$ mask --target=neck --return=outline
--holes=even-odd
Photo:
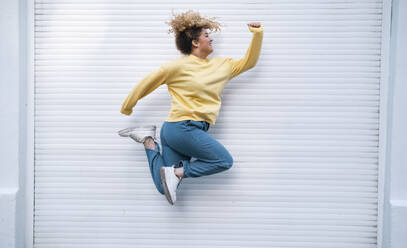
[[[208,55],[209,54],[205,54],[200,51],[196,49],[195,49],[190,53],[202,59],[206,59]]]

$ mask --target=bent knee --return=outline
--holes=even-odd
[[[234,160],[233,162],[233,157],[229,154],[228,154],[224,157],[223,166],[226,169],[230,169],[232,167]]]

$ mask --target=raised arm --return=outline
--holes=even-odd
[[[231,74],[231,78],[232,78],[254,67],[258,60],[260,53],[262,44],[263,36],[263,26],[259,23],[250,23],[248,25],[249,29],[253,34],[250,46],[247,50],[244,58],[237,60],[230,58],[228,60],[231,64],[232,70]]]
[[[134,106],[136,105],[137,101],[141,99],[145,96],[149,94],[161,85],[165,83],[168,76],[168,71],[162,66],[156,70],[151,72],[139,82],[136,85],[127,97],[123,103],[121,109],[121,113],[126,115],[130,115]]]

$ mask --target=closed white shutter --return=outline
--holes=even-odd
[[[378,211],[378,153],[380,77],[381,73],[382,1],[370,0],[300,0],[246,1],[242,0],[214,1],[157,1],[35,0],[35,171],[34,248],[81,247],[178,247],[255,247],[370,248],[377,247]],[[168,113],[170,100],[166,86],[161,87],[139,102],[130,118],[120,113],[121,104],[137,82],[162,64],[180,56],[164,22],[170,18],[172,8],[178,13],[190,9],[199,10],[204,16],[217,16],[225,26],[221,33],[213,33],[215,53],[209,56],[242,58],[252,37],[246,23],[259,20],[264,26],[264,41],[261,56],[256,67],[229,82],[224,91],[222,108],[216,124],[208,132],[229,149],[235,160],[233,168],[226,172],[206,177],[185,179],[178,193],[176,205],[171,207],[162,195],[157,192],[151,179],[143,146],[116,134],[119,129],[140,124],[155,124],[160,128]]]

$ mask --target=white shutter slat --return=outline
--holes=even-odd
[[[383,2],[375,0],[266,0],[250,2],[239,0],[209,0],[202,3],[180,0],[171,3],[160,0],[144,2],[133,0],[35,0],[35,171],[34,248],[77,247],[118,248],[199,247],[354,248],[377,248],[378,214],[378,162],[380,87],[382,72],[382,22]],[[223,92],[223,105],[216,125],[212,125],[209,132],[230,151],[234,159],[232,170],[211,176],[183,180],[175,207],[170,207],[163,196],[156,192],[149,171],[143,147],[117,135],[119,129],[140,124],[156,124],[159,130],[169,111],[170,96],[165,85],[137,103],[132,116],[123,116],[119,111],[125,97],[139,80],[162,64],[180,56],[175,47],[173,36],[167,33],[168,27],[164,22],[170,18],[172,10],[198,9],[207,16],[218,16],[225,25],[221,33],[213,33],[215,52],[211,56],[240,58],[244,55],[251,39],[246,23],[259,20],[264,26],[264,40],[260,59],[255,67],[230,81]]]

